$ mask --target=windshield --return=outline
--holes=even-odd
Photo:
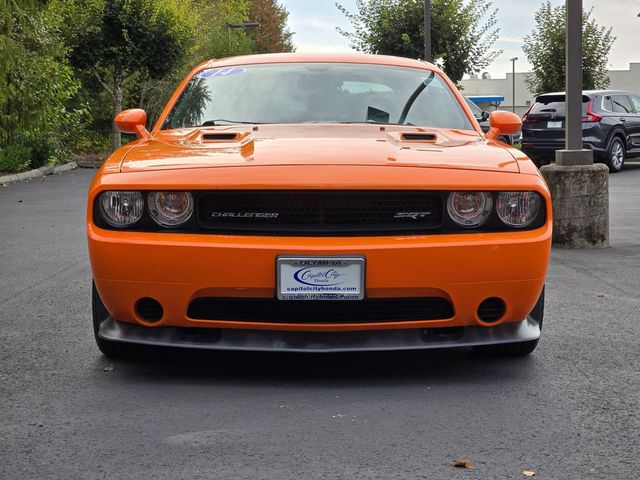
[[[163,129],[170,129],[243,123],[257,124],[266,123],[359,123],[402,124],[431,127],[473,130],[472,126],[448,85],[435,72],[427,70],[376,65],[337,63],[285,63],[216,68],[201,71],[192,78],[163,124]]]

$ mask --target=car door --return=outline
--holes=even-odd
[[[633,131],[637,129],[637,125],[635,123],[637,118],[629,96],[624,94],[615,94],[611,96],[612,102],[612,110],[617,117],[617,119],[625,128],[629,137],[629,142],[633,148],[635,148],[633,136]],[[636,143],[639,139],[637,137],[635,141]],[[635,133],[638,135],[639,131]]]
[[[634,108],[634,118],[627,122],[627,124],[632,123],[632,125],[626,125],[629,132],[632,148],[636,149],[640,149],[640,95],[632,95],[628,98],[630,98],[632,105]]]

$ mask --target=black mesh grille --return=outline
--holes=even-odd
[[[367,299],[360,301],[283,301],[266,298],[230,298],[208,297],[193,300],[189,306],[187,316],[193,319],[206,320],[224,320],[268,323],[325,324],[392,322],[447,319],[453,317],[453,305],[446,299],[434,297],[390,298]]]
[[[198,196],[198,221],[201,228],[226,233],[297,235],[346,235],[397,234],[423,232],[439,228],[443,219],[443,199],[439,193],[415,191],[316,191],[312,190],[298,191],[236,191],[201,192]]]

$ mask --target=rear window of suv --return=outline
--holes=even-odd
[[[530,110],[529,114],[552,114],[564,116],[566,111],[565,96],[563,95],[545,95],[537,98],[536,102]],[[582,112],[583,116],[587,114],[587,106],[590,98],[586,96],[582,96]]]

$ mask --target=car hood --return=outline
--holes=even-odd
[[[507,148],[498,143],[488,141],[476,132],[445,129],[432,129],[400,126],[358,125],[282,125],[236,126],[175,130],[160,132],[149,140],[136,142],[124,157],[119,166],[121,172],[135,171],[264,165],[339,165],[400,166],[509,172],[519,172],[518,164]]]

